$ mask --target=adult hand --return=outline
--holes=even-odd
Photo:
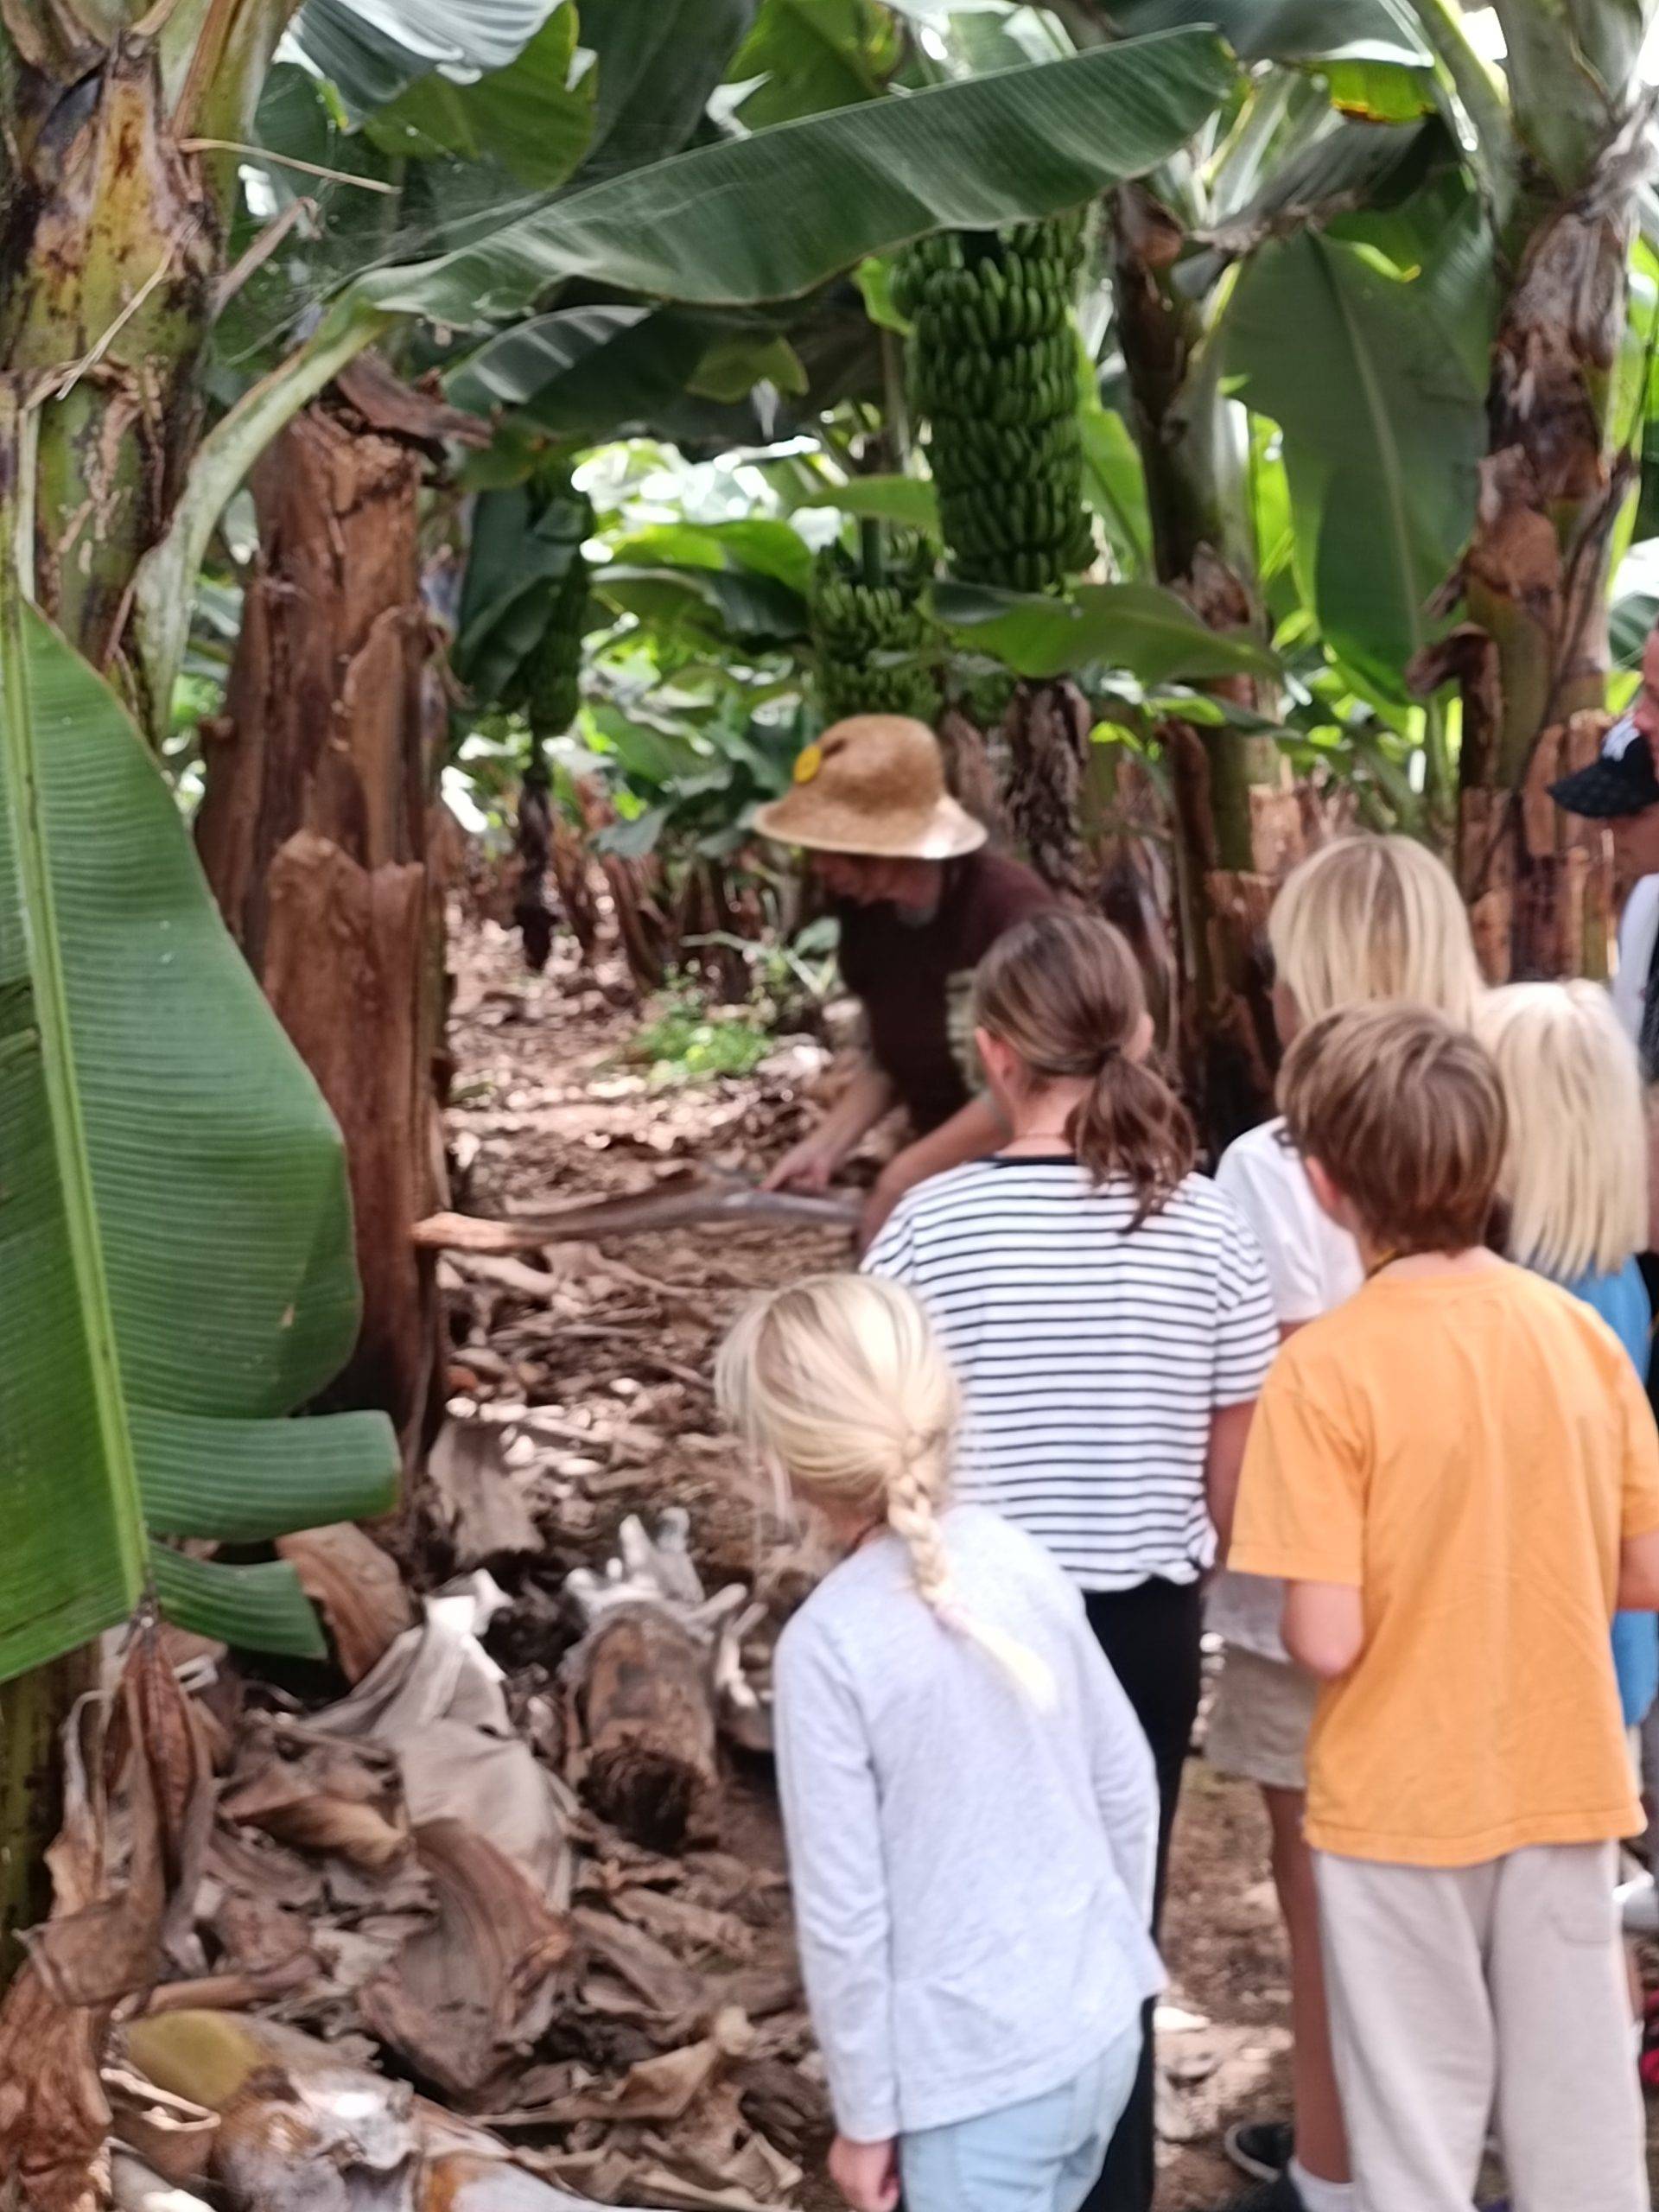
[[[859,2144],[837,2133],[829,2153],[828,2168],[831,2178],[854,2212],[893,2212],[901,2195],[895,2140]]]
[[[820,1129],[813,1132],[786,1151],[766,1174],[760,1187],[765,1190],[792,1189],[815,1193],[826,1190],[843,1156],[841,1147]]]

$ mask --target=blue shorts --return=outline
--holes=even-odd
[[[1101,2171],[1109,2142],[1134,2084],[1141,2055],[1143,2031],[1139,2019],[1069,2082],[1049,2093],[962,2121],[903,2135],[899,2145],[904,2212],[1077,2212]]]

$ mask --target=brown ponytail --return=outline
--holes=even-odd
[[[1126,941],[1114,926],[1096,916],[1052,909],[1031,917],[1001,938],[983,958],[976,978],[976,1022],[1016,1052],[1036,1088],[1058,1080],[1092,1077],[1092,1086],[1067,1123],[1067,1135],[1081,1163],[1096,1185],[1118,1173],[1129,1179],[1136,1194],[1135,1227],[1161,1208],[1195,1164],[1193,1126],[1183,1104],[1154,1065],[1129,1056],[1145,1021],[1146,1001],[1141,974]]]

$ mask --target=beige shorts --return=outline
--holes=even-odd
[[[1316,1680],[1290,1662],[1271,1659],[1229,1644],[1225,1649],[1205,1744],[1206,1758],[1219,1772],[1266,1787],[1300,1790],[1306,1788],[1306,1747],[1318,1694]]]

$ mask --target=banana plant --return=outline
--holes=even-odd
[[[1499,0],[1484,19],[1499,35],[1484,53],[1448,0],[1411,0],[1411,9],[1460,116],[1470,173],[1491,215],[1500,295],[1485,382],[1486,435],[1467,550],[1443,594],[1465,617],[1444,645],[1420,655],[1413,675],[1425,691],[1455,681],[1462,709],[1459,810],[1463,887],[1503,974],[1605,973],[1610,923],[1600,836],[1522,800],[1593,742],[1608,674],[1607,586],[1634,518],[1640,444],[1651,394],[1650,340],[1632,341],[1630,267],[1651,151],[1652,98],[1640,66],[1654,0],[1585,0],[1564,8]]]
[[[320,1656],[324,1646],[311,1608],[286,1564],[230,1565],[181,1550],[186,1538],[247,1546],[323,1521],[384,1512],[394,1500],[399,1455],[389,1424],[372,1413],[282,1419],[321,1389],[350,1349],[359,1310],[340,1141],[326,1108],[221,926],[166,781],[111,690],[0,574],[0,1115],[9,1165],[0,1216],[0,1359],[10,1381],[0,1400],[0,1465],[14,1509],[0,1598],[0,1681],[54,1658],[126,1617],[147,1592],[181,1625],[251,1647]]]
[[[245,395],[200,443],[168,524],[130,575],[131,650],[140,693],[155,728],[182,657],[194,579],[224,505],[280,427],[366,346],[413,323],[482,334],[575,280],[711,308],[800,296],[871,254],[932,229],[993,225],[1074,205],[1159,160],[1224,98],[1234,79],[1231,60],[1213,35],[1194,29],[809,116],[604,179],[503,222],[499,209],[469,221],[445,251],[424,262],[371,269],[341,289],[311,338]]]
[[[0,1135],[7,1166],[0,1193],[0,1477],[9,1531],[0,1592],[0,1974],[10,1967],[11,1934],[40,1915],[44,1854],[56,1827],[55,1733],[82,1675],[72,1655],[146,1602],[199,1633],[257,1649],[318,1656],[325,1647],[313,1612],[287,1564],[204,1557],[200,1540],[244,1549],[297,1528],[385,1511],[395,1499],[400,1454],[389,1422],[373,1413],[283,1420],[326,1382],[352,1347],[359,1306],[341,1147],[330,1115],[222,927],[162,771],[108,685],[22,593],[16,565],[0,562]]]

